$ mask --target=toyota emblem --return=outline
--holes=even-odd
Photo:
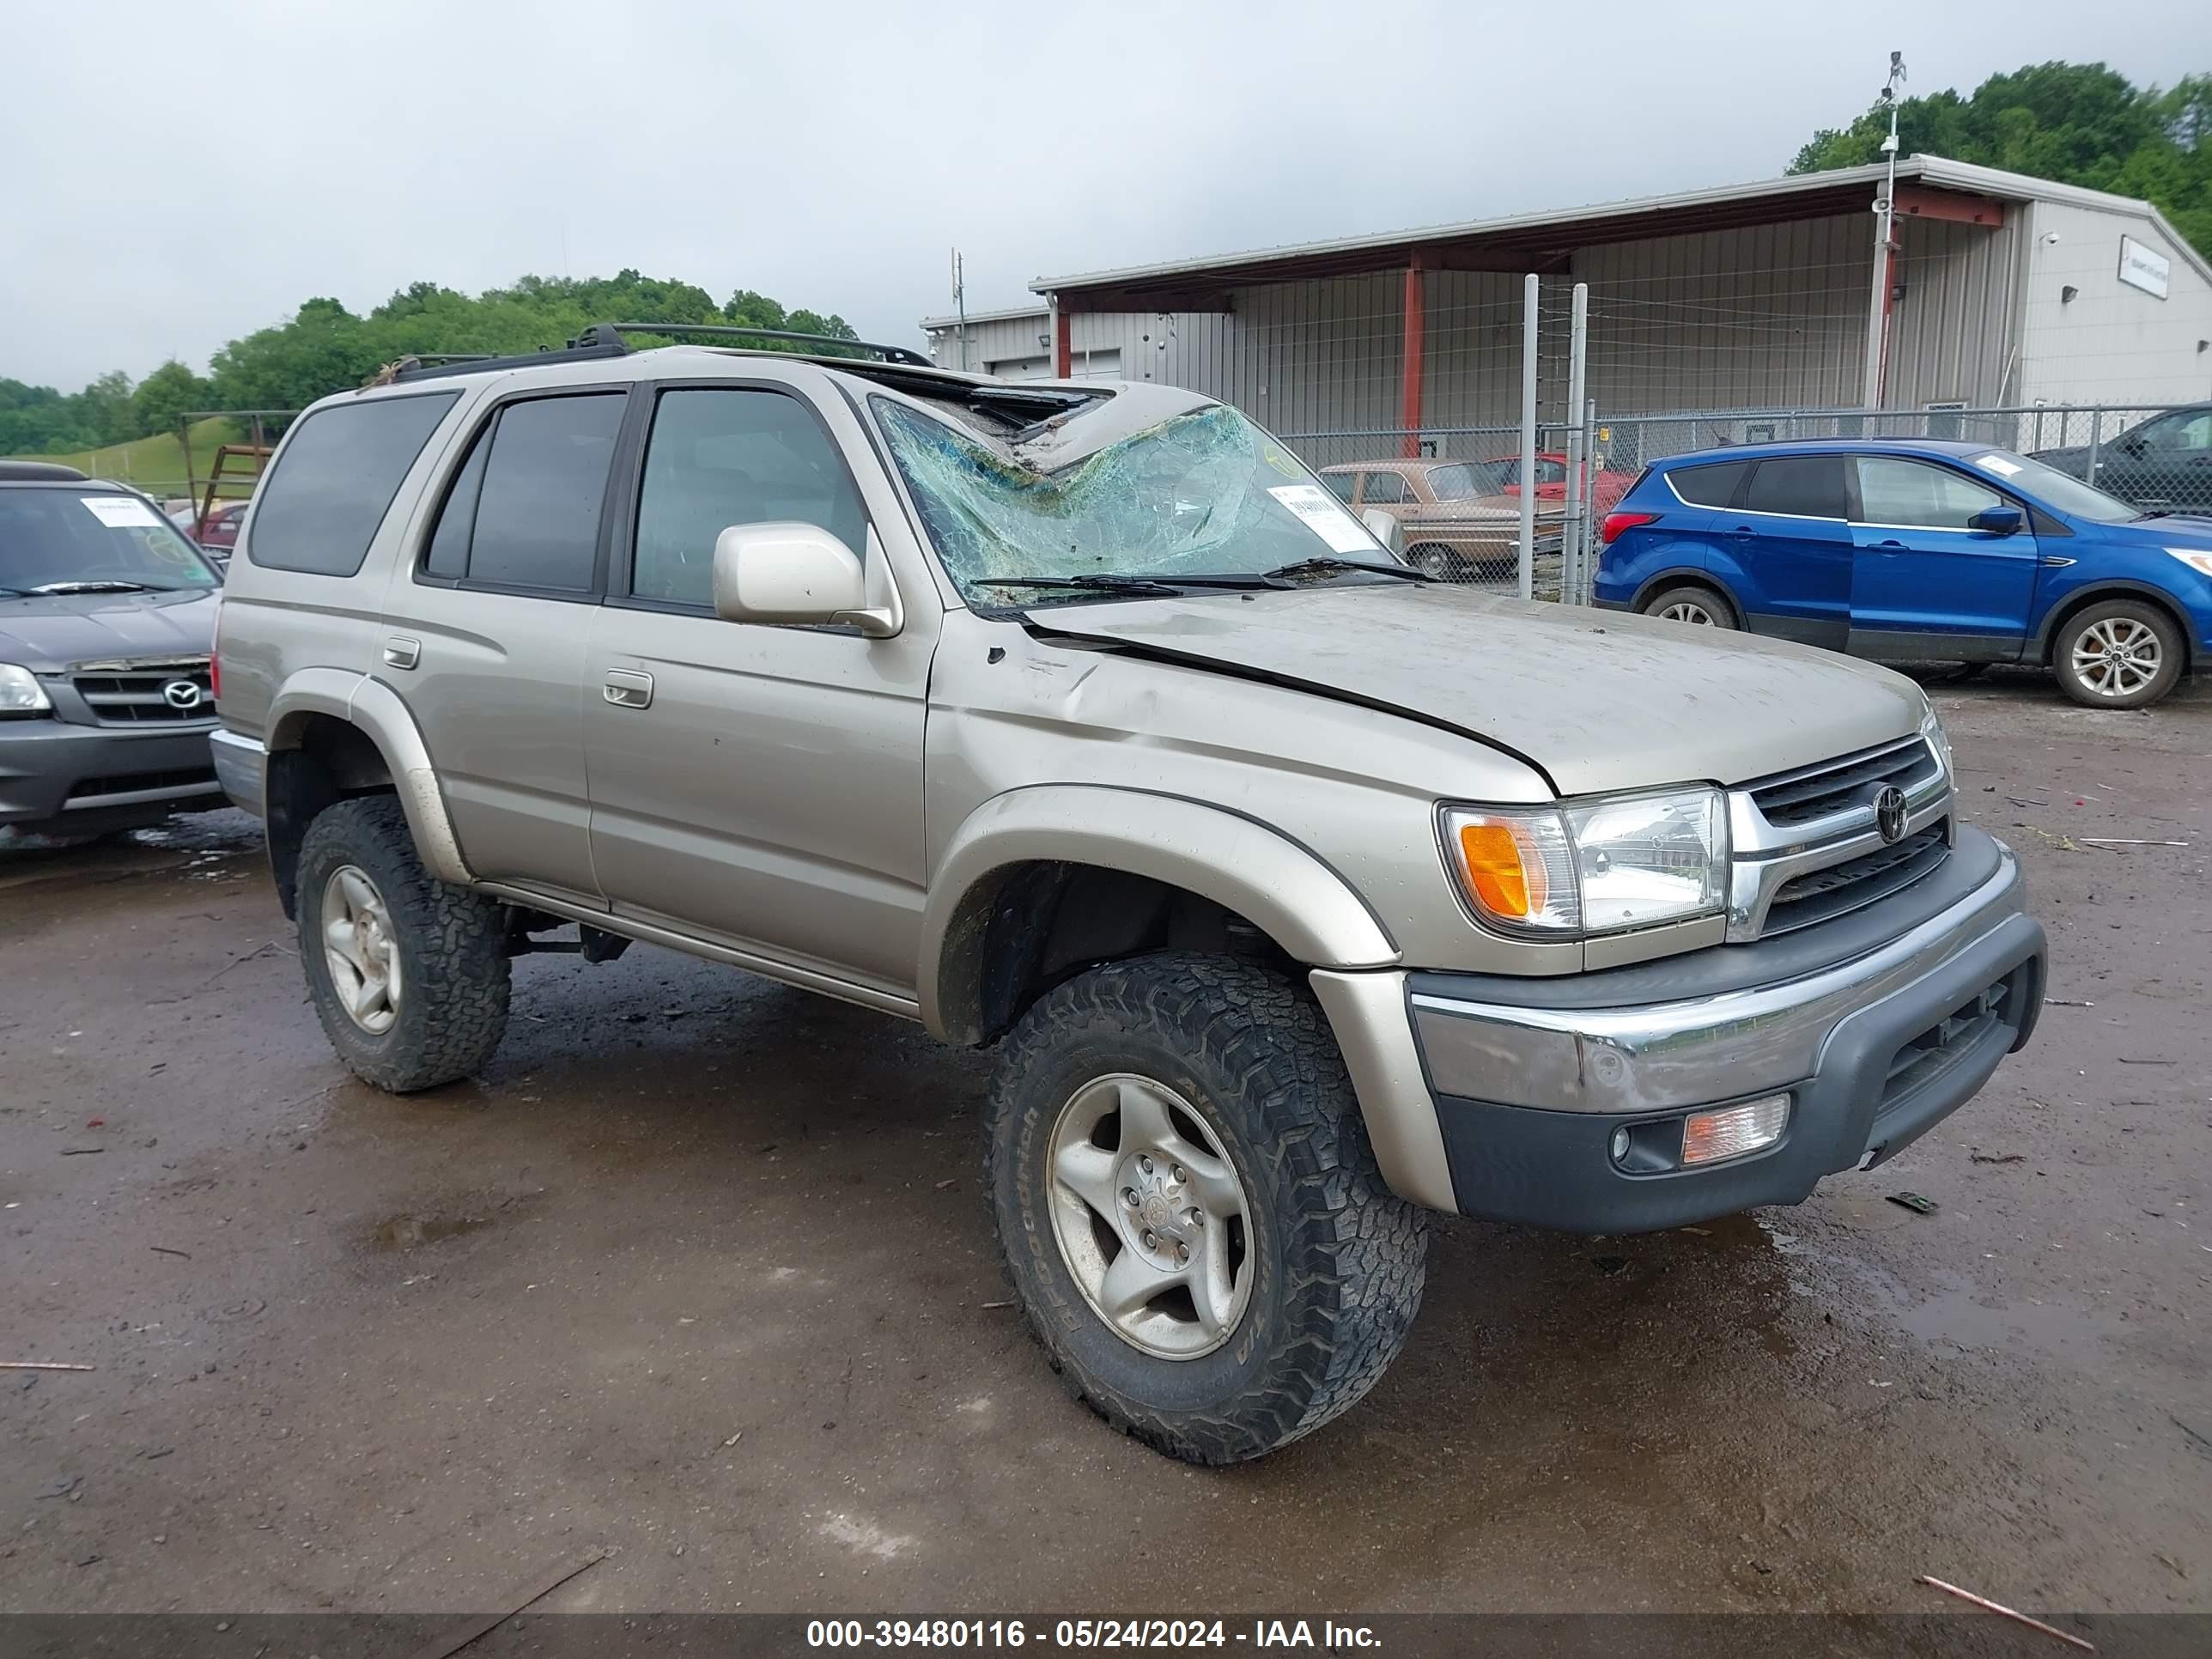
[[[1886,785],[1880,789],[1874,800],[1877,830],[1884,844],[1895,843],[1905,836],[1907,822],[1907,799],[1902,789],[1894,785]]]
[[[172,708],[179,711],[190,711],[198,708],[204,696],[200,686],[190,679],[177,679],[167,683],[162,688],[161,694],[165,702]]]

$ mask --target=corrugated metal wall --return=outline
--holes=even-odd
[[[1585,248],[1542,284],[1539,418],[1565,420],[1571,287],[1578,280],[1591,286],[1589,391],[1604,414],[1856,405],[1860,398],[1874,234],[1864,213]],[[1404,273],[1394,272],[1243,289],[1226,314],[1075,313],[1071,319],[1078,370],[1183,386],[1240,406],[1279,434],[1389,430],[1401,422]],[[2001,228],[1918,219],[1900,220],[1905,292],[1894,311],[1888,404],[1911,409],[1932,401],[2002,402],[2019,335],[2019,270],[2026,214],[2017,209]],[[1424,275],[1425,325],[1423,424],[1431,427],[1498,426],[1517,420],[1522,279],[1510,273],[1432,271]],[[970,365],[1018,363],[1024,372],[1048,372],[1048,318],[970,325]],[[957,366],[957,349],[940,334],[938,361]]]
[[[2024,366],[2019,402],[2188,403],[2212,398],[2212,353],[2198,343],[2212,337],[2212,288],[2194,264],[2147,218],[2045,201],[2035,205],[2026,278]],[[2122,236],[2167,258],[2167,293],[2164,299],[2118,280]]]

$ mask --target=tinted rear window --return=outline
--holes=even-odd
[[[1687,503],[1723,508],[1732,503],[1737,489],[1752,465],[1741,460],[1671,469],[1667,476],[1676,494]]]
[[[258,567],[348,577],[356,573],[404,478],[428,440],[460,394],[454,392],[372,399],[325,408],[309,415],[289,440],[280,462],[259,491],[247,557]]]
[[[1847,512],[1843,459],[1836,456],[1803,456],[1767,459],[1758,463],[1743,504],[1749,510],[1798,516],[1842,519]]]

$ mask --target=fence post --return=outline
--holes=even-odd
[[[1533,271],[1524,278],[1524,330],[1522,374],[1518,569],[1518,596],[1526,601],[1533,597],[1533,562],[1536,498],[1535,478],[1540,279]]]
[[[1571,423],[1566,433],[1567,477],[1563,522],[1559,599],[1562,604],[1577,604],[1589,494],[1585,471],[1587,455],[1582,417],[1585,398],[1588,284],[1578,283],[1573,286],[1571,315],[1567,413]]]
[[[2094,487],[2096,483],[2100,459],[2102,410],[2099,410],[2092,414],[2092,431],[2088,447],[2089,453],[2083,480]]]
[[[1584,402],[1582,428],[1582,453],[1593,477],[1586,492],[1582,544],[1577,562],[1577,590],[1574,604],[1590,605],[1594,592],[1595,568],[1598,556],[1597,527],[1600,522],[1595,512],[1595,474],[1601,469],[1595,457],[1596,427],[1595,400],[1590,398]]]

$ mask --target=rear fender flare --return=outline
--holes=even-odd
[[[267,746],[271,755],[299,747],[313,715],[332,717],[362,731],[382,756],[425,867],[441,881],[467,886],[474,880],[453,830],[426,744],[404,702],[392,689],[364,675],[330,667],[301,671],[284,684],[271,705]]]

